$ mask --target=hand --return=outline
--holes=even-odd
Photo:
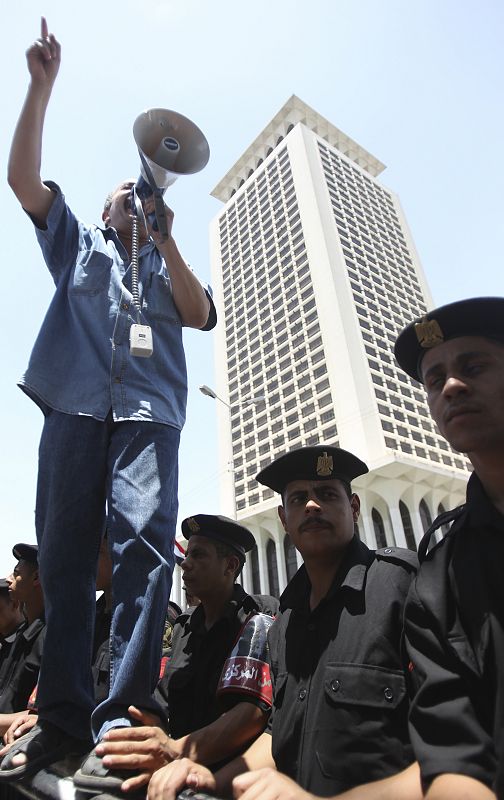
[[[179,756],[174,742],[159,726],[160,721],[158,717],[152,714],[143,712],[133,706],[129,706],[128,712],[132,718],[142,723],[142,726],[112,729],[106,733],[101,741],[96,747],[96,753],[102,758],[104,766],[111,769],[122,769],[131,770],[137,773],[123,782],[122,791],[130,791],[135,790],[147,784],[152,774],[159,769]]]
[[[213,793],[216,788],[215,778],[210,770],[205,767],[194,762],[187,758],[182,758],[166,766],[154,773],[149,783],[147,800],[175,800],[177,793],[186,786],[196,792],[199,791]]]
[[[265,768],[259,770],[248,772],[234,778],[233,783],[233,798],[245,800],[280,800],[315,800],[315,796],[306,792],[297,784],[293,780],[271,768]]]
[[[46,20],[43,16],[41,19],[41,36],[26,52],[28,67],[32,80],[32,82],[49,91],[52,89],[59,69],[61,58],[61,47],[55,38],[53,34],[49,34]]]
[[[174,213],[165,203],[164,207],[166,215],[168,241],[171,237],[174,217]],[[167,240],[163,240],[160,234],[159,230],[154,230],[152,226],[147,220],[147,225],[149,234],[157,246],[164,244]],[[144,201],[143,206],[146,217],[150,214],[155,212],[155,205],[154,196],[152,195]]]
[[[3,739],[5,744],[9,746],[21,736],[30,730],[38,721],[38,714],[26,713],[18,716],[12,723],[4,735]],[[3,751],[0,751],[1,755]]]

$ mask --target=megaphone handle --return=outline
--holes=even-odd
[[[154,194],[155,215],[156,220],[153,224],[154,230],[158,230],[164,242],[169,238],[166,213],[166,209],[162,193],[160,189],[156,189],[153,194]]]

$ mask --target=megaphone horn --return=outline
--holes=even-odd
[[[165,109],[150,109],[139,115],[133,124],[133,135],[139,150],[146,159],[157,187],[164,190],[176,180],[179,176],[193,174],[204,168],[209,158],[209,145],[203,133],[191,120],[176,112]],[[147,180],[149,179],[142,164],[142,176]]]

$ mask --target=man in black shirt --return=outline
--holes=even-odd
[[[44,601],[38,571],[38,548],[34,545],[20,543],[14,546],[13,555],[18,560],[12,574],[7,578],[11,599],[22,606],[27,624],[16,638],[0,670],[0,713],[5,714],[22,711],[27,708],[30,696],[37,684],[42,654],[45,633],[44,610]]]
[[[10,583],[5,579],[0,579],[0,670],[14,643],[17,636],[26,625],[26,621],[20,607],[20,603],[11,596],[9,589]]]
[[[158,698],[168,711],[168,734],[156,724],[156,720],[131,707],[130,712],[141,724],[137,727],[110,731],[96,749],[95,771],[100,788],[107,784],[112,789],[131,790],[145,784],[154,770],[171,761],[189,756],[205,764],[218,765],[242,750],[264,729],[271,705],[271,688],[251,685],[249,680],[239,684],[229,679],[234,669],[223,669],[236,642],[245,643],[246,623],[259,612],[275,614],[279,604],[272,597],[250,597],[236,581],[245,561],[245,555],[255,544],[253,535],[244,527],[226,517],[200,514],[182,521],[182,532],[188,540],[186,556],[181,565],[185,583],[200,599],[200,604],[178,617],[173,630],[171,656],[158,688]],[[85,780],[73,779],[79,788],[93,789],[93,783],[87,775]],[[262,661],[266,662],[266,630],[264,630]],[[232,663],[237,664],[240,657],[234,657]],[[273,620],[268,616],[266,626]]]
[[[420,799],[420,784],[409,741],[407,726],[408,705],[401,653],[402,617],[404,602],[417,565],[416,554],[394,547],[370,551],[354,532],[361,504],[350,486],[352,480],[368,471],[366,464],[349,452],[327,445],[296,449],[274,461],[257,476],[258,481],[281,494],[280,520],[305,561],[281,597],[281,615],[270,630],[269,639],[273,686],[273,706],[268,728],[242,756],[222,768],[215,776],[188,762],[170,765],[152,776],[148,795],[168,800],[183,783],[222,795],[228,794],[233,777],[248,770],[255,770],[236,779],[232,788],[250,798],[300,798],[336,795],[354,789],[356,798],[363,783],[366,799],[389,798]]]
[[[400,365],[410,376],[424,384],[431,414],[442,434],[456,451],[466,453],[475,469],[468,482],[466,504],[436,520],[419,547],[421,566],[407,605],[405,623],[413,697],[410,723],[411,735],[428,800],[452,800],[455,796],[481,800],[504,796],[499,760],[504,760],[504,298],[476,298],[456,302],[429,312],[423,319],[415,320],[399,335],[394,352]],[[454,522],[448,533],[437,545],[431,534],[447,522]]]

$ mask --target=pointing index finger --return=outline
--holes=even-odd
[[[42,16],[41,19],[41,38],[44,40],[48,38],[48,28],[46,18]]]

